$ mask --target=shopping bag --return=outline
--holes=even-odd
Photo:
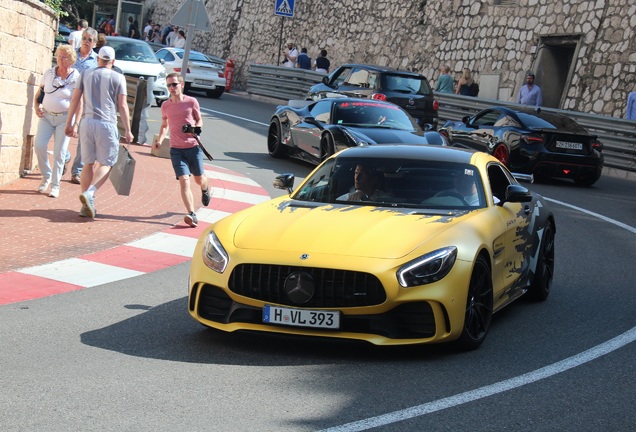
[[[112,168],[109,177],[112,184],[118,195],[123,195],[127,196],[130,194],[135,168],[136,162],[128,150],[124,145],[120,145],[119,149],[117,162],[115,164]]]

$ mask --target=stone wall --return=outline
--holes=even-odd
[[[484,1],[462,0],[385,0],[295,1],[295,17],[285,19],[274,15],[274,0],[206,0],[206,5],[213,30],[206,33],[195,31],[193,49],[237,60],[236,86],[245,89],[248,63],[277,64],[282,23],[282,42],[292,38],[299,47],[307,47],[311,57],[315,59],[321,48],[327,49],[333,67],[348,62],[372,63],[421,72],[434,83],[441,65],[449,64],[457,80],[463,68],[470,68],[481,86],[483,95],[493,99],[512,101],[518,92],[527,70],[534,70],[550,106],[623,118],[628,92],[636,90],[636,3],[632,0],[488,0]],[[183,0],[146,0],[148,17],[163,24],[171,20]],[[565,56],[558,54],[564,48]]]
[[[34,95],[42,75],[46,68],[51,66],[55,32],[57,27],[57,19],[53,10],[36,0],[4,1],[0,2],[0,87],[0,160],[0,185],[10,183],[18,178],[26,171],[32,170],[36,164],[32,146],[38,120],[33,109]]]

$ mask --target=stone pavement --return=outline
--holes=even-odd
[[[245,176],[219,167],[206,164],[206,171],[213,188],[211,204],[197,212],[200,222],[198,228],[191,228],[182,221],[185,213],[170,160],[151,155],[151,146],[129,145],[130,150],[137,162],[130,196],[118,196],[108,180],[96,195],[97,219],[80,218],[79,186],[70,182],[70,165],[67,173],[63,176],[59,199],[36,192],[42,177],[38,171],[0,188],[0,234],[2,241],[0,256],[0,305],[27,300],[101,284],[154,271],[189,260],[198,237],[209,224],[229,214],[269,198],[267,192]],[[195,183],[191,182],[196,203],[200,203],[200,190]],[[73,138],[69,147],[74,157],[78,141]]]

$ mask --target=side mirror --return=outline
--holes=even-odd
[[[308,117],[304,117],[303,120],[304,122],[315,126],[322,130],[324,129],[323,125],[312,116],[306,116]]]
[[[462,121],[464,124],[468,124],[469,120],[470,120],[470,116],[464,116],[463,118],[462,116]]]
[[[520,185],[509,185],[506,189],[506,193],[505,202],[530,202],[532,199],[532,195],[527,188]]]
[[[275,179],[273,183],[273,187],[277,189],[287,190],[290,195],[293,191],[293,187],[295,179],[294,174],[290,173],[286,173],[284,174],[278,175]]]
[[[329,85],[329,76],[324,76],[321,81],[323,84],[328,85]]]

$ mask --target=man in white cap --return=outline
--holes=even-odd
[[[284,66],[287,67],[294,68],[296,65],[296,61],[299,54],[297,49],[291,40],[287,40],[287,48],[282,51],[285,57]]]
[[[79,216],[94,218],[96,214],[94,202],[96,192],[107,180],[112,167],[117,161],[119,146],[119,135],[117,125],[117,111],[119,111],[125,130],[125,139],[129,144],[133,139],[130,127],[130,119],[127,101],[126,81],[123,75],[112,70],[116,54],[111,46],[103,46],[98,53],[98,68],[83,71],[74,91],[66,124],[66,135],[74,137],[78,137],[78,122],[83,166],[81,177],[81,193],[79,197],[82,204]],[[74,116],[79,112],[82,112],[82,121]]]

